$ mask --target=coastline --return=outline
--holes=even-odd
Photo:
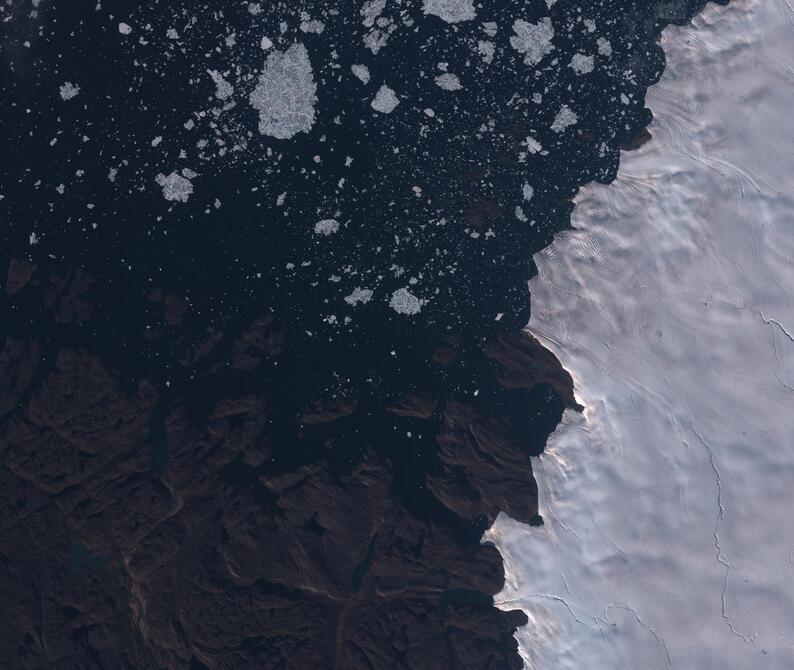
[[[526,667],[789,668],[794,655],[785,615],[794,603],[793,591],[786,586],[794,528],[785,515],[786,481],[794,462],[785,452],[786,437],[794,426],[786,411],[794,381],[793,305],[786,288],[794,283],[789,267],[794,249],[794,237],[784,225],[794,212],[784,113],[794,101],[789,63],[793,52],[785,41],[793,19],[784,3],[739,2],[722,7],[710,3],[687,27],[667,27],[661,41],[669,63],[660,82],[648,90],[647,103],[654,113],[650,142],[622,156],[617,180],[611,185],[590,184],[579,193],[571,229],[556,236],[552,246],[535,256],[539,274],[530,283],[533,311],[528,327],[571,373],[583,416],[568,411],[543,454],[534,461],[544,526],[529,529],[502,515],[486,535],[503,556],[507,580],[497,603],[526,611],[531,623],[517,634]]]

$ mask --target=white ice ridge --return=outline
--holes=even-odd
[[[794,134],[789,123],[794,103],[794,13],[788,0],[734,0],[726,8],[709,4],[690,26],[668,28],[661,39],[669,62],[661,82],[649,91],[653,139],[638,150],[624,154],[616,183],[585,187],[578,198],[572,228],[536,257],[540,275],[531,281],[532,315],[528,328],[553,350],[573,376],[584,415],[569,412],[535,464],[544,526],[532,529],[501,515],[488,535],[504,556],[507,581],[497,600],[504,609],[524,608],[531,622],[517,633],[527,668],[609,670],[781,670],[794,668],[794,257]]]

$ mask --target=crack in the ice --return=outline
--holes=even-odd
[[[722,500],[723,492],[721,476],[716,464],[714,451],[692,424],[692,430],[708,454],[709,462],[716,478],[718,510],[713,533],[717,561],[725,567],[721,597],[721,611],[722,617],[732,634],[749,644],[755,645],[754,639],[738,631],[735,627],[727,614],[726,599],[728,584],[728,578],[731,567],[724,555],[719,536],[719,527],[725,516],[725,508]]]
[[[775,372],[775,377],[783,387],[790,391],[794,392],[794,387],[789,385],[781,379],[778,373],[783,364],[778,351],[777,343],[777,339],[774,332],[774,326],[777,326],[780,331],[790,340],[794,343],[794,336],[778,321],[771,318],[767,319],[762,312],[758,311],[763,322],[773,327],[773,347],[776,359],[778,364],[778,368]]]
[[[669,670],[672,670],[672,658],[667,644],[663,638],[648,624],[643,620],[633,607],[625,604],[620,604],[612,603],[607,606],[604,612],[604,616],[603,620],[605,624],[608,618],[608,613],[611,608],[625,610],[631,612],[635,617],[638,623],[646,630],[653,635],[659,645],[663,648],[667,658],[667,665]]]
[[[529,596],[535,598],[542,598],[562,603],[576,622],[589,628],[594,624],[590,624],[580,619],[575,613],[567,601],[560,596],[541,593],[536,593]]]
[[[768,325],[776,325],[785,335],[790,341],[794,342],[794,335],[790,332],[777,320],[773,318],[766,318],[761,310],[759,313],[762,320]]]

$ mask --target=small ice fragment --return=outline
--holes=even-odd
[[[364,65],[358,64],[354,64],[350,67],[352,72],[362,83],[367,84],[370,80],[370,73],[368,67]]]
[[[578,119],[577,115],[566,105],[563,105],[557,114],[551,126],[552,131],[559,133],[562,132],[567,128],[577,123]]]
[[[375,97],[371,103],[371,107],[375,110],[382,113],[387,114],[391,113],[399,103],[399,100],[393,90],[384,84],[379,89]]]
[[[524,62],[528,65],[536,65],[549,53],[554,49],[552,42],[554,31],[550,17],[544,17],[536,25],[521,19],[515,20],[512,27],[515,35],[509,38],[511,45],[520,53],[524,53]]]
[[[362,22],[365,27],[372,27],[377,19],[383,11],[386,5],[386,0],[369,0],[363,4],[360,10],[360,14],[363,18]]]
[[[388,305],[395,311],[400,314],[409,315],[414,315],[420,312],[424,302],[411,293],[405,288],[401,288],[393,292]]]
[[[303,44],[296,43],[283,52],[276,50],[267,56],[262,73],[259,77],[258,84],[249,97],[251,106],[259,112],[259,130],[261,134],[281,139],[289,139],[301,132],[309,132],[315,121],[316,85],[308,52]]]
[[[300,26],[300,30],[305,33],[322,34],[325,28],[325,24],[318,20],[309,20],[301,22]]]
[[[315,223],[314,230],[315,234],[328,236],[339,231],[339,223],[334,219],[325,219]]]
[[[129,24],[122,22],[121,21],[118,25],[118,29],[120,33],[126,35],[131,33],[132,32],[132,28]]]
[[[435,78],[435,84],[444,90],[451,91],[461,90],[463,88],[457,75],[450,73],[445,73]]]
[[[177,172],[173,172],[167,176],[161,173],[156,176],[156,181],[162,188],[164,198],[169,201],[187,202],[193,191],[193,186],[187,178],[180,176]]]
[[[225,100],[231,97],[234,90],[232,85],[216,70],[207,70],[216,86],[215,97],[220,100]]]
[[[80,91],[80,87],[79,86],[67,81],[59,89],[62,100],[66,101],[71,99],[78,95]]]
[[[585,55],[580,53],[573,54],[573,56],[569,65],[578,75],[586,74],[592,72],[594,68],[594,57]]]
[[[358,304],[365,304],[369,302],[373,294],[373,290],[369,289],[356,287],[350,294],[344,298],[345,302],[351,306],[355,306]]]
[[[449,23],[457,23],[463,21],[473,20],[476,16],[473,0],[424,0],[423,5],[423,10],[426,15],[434,15]]]

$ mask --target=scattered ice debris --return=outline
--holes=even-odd
[[[534,189],[529,183],[525,182],[522,187],[522,193],[524,200],[529,201],[533,198],[534,194]]]
[[[612,47],[610,42],[605,38],[599,37],[596,43],[599,54],[608,57],[612,55]]]
[[[369,302],[373,294],[373,290],[369,289],[356,287],[350,294],[344,298],[346,303],[352,306],[359,304],[365,304]]]
[[[60,88],[60,96],[62,100],[66,101],[71,99],[78,95],[80,91],[80,87],[79,86],[67,81]]]
[[[498,27],[496,22],[483,22],[482,25],[483,32],[490,37],[494,37],[497,33]]]
[[[567,105],[563,105],[557,114],[550,128],[555,132],[560,133],[570,126],[574,125],[578,120],[577,116]]]
[[[473,20],[476,15],[473,0],[424,0],[423,5],[423,10],[425,14],[434,15],[449,23],[457,23],[463,21]]]
[[[520,206],[516,206],[515,209],[515,215],[517,219],[525,223],[528,219],[525,214],[522,207]]]
[[[490,64],[493,60],[495,52],[495,46],[493,42],[481,40],[478,43],[478,52],[486,64]]]
[[[435,78],[435,84],[444,90],[451,91],[461,90],[463,88],[457,75],[450,73],[445,73]]]
[[[166,33],[167,38],[172,40],[176,40],[180,38],[177,31],[173,28],[169,28]]]
[[[254,16],[258,15],[262,12],[262,8],[260,3],[256,3],[250,2],[247,8],[249,13]]]
[[[315,122],[316,85],[307,50],[303,44],[296,43],[283,52],[276,50],[268,55],[257,86],[250,95],[250,104],[260,113],[259,130],[261,134],[288,140],[300,132],[308,132]]]
[[[325,28],[325,24],[318,20],[303,20],[300,25],[300,30],[305,33],[321,34]]]
[[[540,142],[539,142],[533,137],[529,136],[525,139],[524,144],[529,154],[535,154],[541,152],[543,148]]]
[[[334,219],[325,219],[315,223],[314,230],[315,234],[328,236],[339,231],[339,223]]]
[[[157,147],[162,141],[162,136],[156,136],[151,142],[151,146],[153,147]]]
[[[118,27],[119,33],[126,35],[131,33],[132,31],[132,27],[128,24],[123,22],[119,22]]]
[[[409,315],[414,315],[419,313],[425,301],[421,300],[411,293],[405,288],[401,288],[393,292],[388,305],[395,311],[400,314]]]
[[[382,113],[387,114],[391,113],[399,103],[399,100],[394,92],[391,88],[384,84],[379,89],[375,97],[371,103],[371,107],[375,110]]]
[[[524,53],[524,62],[528,65],[536,65],[549,53],[553,50],[552,40],[554,36],[554,31],[550,17],[544,17],[536,25],[521,19],[515,20],[512,27],[515,35],[509,38],[511,45],[520,53]]]
[[[358,64],[354,64],[350,67],[352,72],[362,83],[367,84],[370,80],[370,73],[368,67],[364,65]]]
[[[207,70],[216,86],[215,97],[220,100],[226,100],[231,97],[234,91],[233,86],[216,70]]]
[[[167,176],[161,173],[157,175],[156,181],[162,188],[164,198],[169,201],[187,202],[190,196],[193,192],[193,186],[189,179],[182,176],[176,172],[172,172]]]
[[[377,18],[378,18],[385,8],[387,0],[369,0],[362,5],[360,13],[363,18],[363,25],[366,27],[373,27]]]
[[[580,53],[573,54],[573,56],[569,65],[578,75],[586,74],[592,72],[594,68],[594,57],[585,55]]]

